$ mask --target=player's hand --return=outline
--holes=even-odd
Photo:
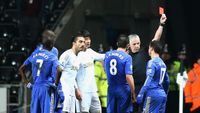
[[[136,99],[138,104],[141,104],[143,100],[143,94],[138,94]]]
[[[136,98],[135,93],[132,93],[131,95],[132,103],[136,103]]]
[[[165,24],[165,23],[167,19],[166,15],[164,14],[163,13],[160,19],[160,24]]]
[[[60,101],[60,103],[63,103],[64,99],[64,94],[62,90],[58,90],[58,94]]]
[[[32,85],[33,86],[29,81],[26,85],[27,88],[32,89]]]
[[[81,93],[79,89],[77,87],[75,90],[76,97],[80,102],[82,100]]]
[[[52,87],[54,91],[57,91],[58,89],[58,85],[54,83],[50,86]]]

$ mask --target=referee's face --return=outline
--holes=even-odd
[[[130,44],[131,51],[134,53],[138,52],[140,49],[140,40],[137,36],[136,38],[134,38],[130,41],[129,45]]]

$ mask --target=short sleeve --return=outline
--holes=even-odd
[[[60,65],[60,64],[57,57],[54,55],[53,63],[53,67],[56,68],[58,68],[56,67]]]
[[[65,52],[60,56],[59,61],[60,65],[62,69],[64,69],[69,60],[69,55]]]
[[[153,76],[155,72],[155,67],[156,69],[155,65],[152,60],[150,60],[147,65],[147,69],[146,74],[148,76],[154,77]]]
[[[51,51],[54,55],[56,55],[57,58],[58,56],[58,49],[54,47],[53,47]]]
[[[31,63],[31,58],[33,57],[29,56],[24,62],[23,64],[26,65],[30,65]]]
[[[132,67],[132,59],[130,55],[129,54],[126,60],[125,67],[125,73],[131,75],[132,75],[133,72]]]

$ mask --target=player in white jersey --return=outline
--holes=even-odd
[[[76,101],[75,92],[75,86],[76,82],[75,80],[79,66],[80,62],[77,60],[77,56],[78,52],[82,51],[85,47],[85,40],[82,34],[78,32],[76,36],[72,38],[72,48],[67,50],[60,56],[59,60],[63,69],[61,80],[62,88],[64,95],[65,96],[63,108],[63,112],[71,113],[75,113],[75,99]]]
[[[88,31],[84,31],[83,33],[85,38],[86,48],[86,50],[84,51],[79,52],[78,57],[78,58],[80,62],[80,67],[77,76],[76,80],[77,82],[78,88],[80,91],[81,95],[80,107],[80,111],[86,113],[100,113],[101,111],[101,106],[97,91],[97,87],[94,74],[94,60],[103,60],[105,56],[105,54],[101,54],[96,52],[90,48],[91,39],[90,38],[88,34],[87,36],[84,32],[90,33]]]

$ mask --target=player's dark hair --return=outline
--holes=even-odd
[[[161,54],[162,52],[162,46],[160,42],[160,41],[155,40],[150,42],[149,46],[153,48],[156,53]]]
[[[84,37],[84,36],[81,31],[79,31],[74,35],[72,37],[71,43],[76,42],[79,36],[80,37]]]
[[[117,41],[117,46],[122,48],[126,48],[129,42],[128,37],[125,35],[120,35]]]
[[[84,29],[81,31],[84,37],[91,38],[91,34],[88,30]]]
[[[45,48],[49,50],[51,50],[54,45],[54,44],[56,40],[56,35],[53,31],[49,30],[45,30],[42,34],[42,43],[44,47]]]

